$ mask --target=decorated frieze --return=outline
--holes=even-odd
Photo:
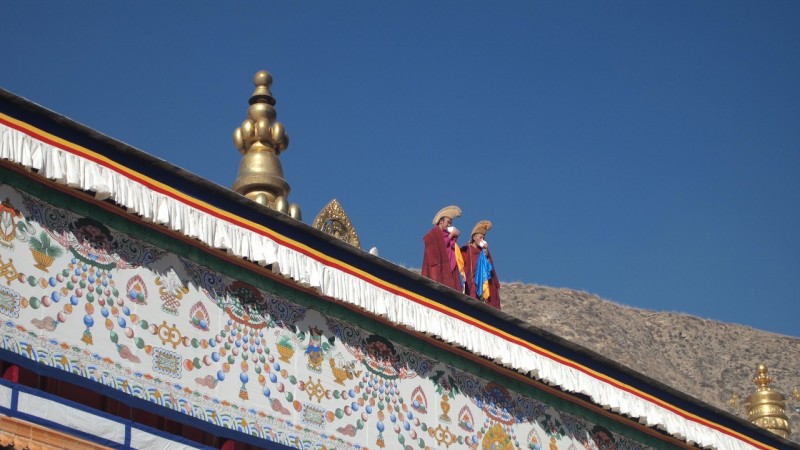
[[[0,196],[0,308],[3,348],[32,362],[74,374],[89,383],[99,383],[125,397],[133,397],[182,414],[189,418],[295,448],[496,449],[648,449],[650,445],[610,430],[610,426],[558,408],[558,404],[510,389],[506,383],[482,378],[468,371],[469,365],[443,361],[440,350],[424,351],[412,338],[360,319],[358,315],[328,314],[320,299],[241,269],[225,270],[225,263],[208,264],[209,256],[195,257],[198,252],[180,251],[189,245],[127,226],[123,217],[111,222],[55,201],[48,202],[24,190],[2,184]]]

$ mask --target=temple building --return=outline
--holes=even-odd
[[[258,72],[252,97],[242,100],[243,117],[229,118],[242,161],[230,191],[8,92],[0,90],[0,417],[0,449],[353,449],[514,449],[537,450],[714,448],[724,450],[800,448],[782,436],[710,406],[614,362],[362,250],[355,230],[340,204],[333,199],[308,225],[302,222],[301,207],[289,201],[290,188],[279,157],[290,146],[286,129],[278,121],[269,73]],[[770,416],[775,399],[763,369],[760,415]]]

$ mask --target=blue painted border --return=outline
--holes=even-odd
[[[212,450],[216,447],[206,446],[194,441],[129,420],[23,385],[0,379],[0,384],[12,389],[12,408],[0,407],[0,412],[15,417],[91,441],[101,445],[125,450],[130,449],[131,429],[135,428],[179,443],[203,450]],[[129,406],[150,412],[157,415],[210,433],[216,436],[233,440],[269,450],[297,450],[292,447],[263,439],[244,433],[215,425],[142,399],[137,398],[102,384],[63,370],[41,364],[5,349],[0,349],[0,359],[21,366],[38,374],[79,386],[99,393]],[[82,431],[69,428],[57,423],[18,411],[18,392],[24,392],[75,408],[117,423],[125,424],[126,430],[125,444],[100,438]]]

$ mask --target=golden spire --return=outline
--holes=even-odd
[[[277,156],[288,147],[289,139],[282,124],[276,121],[275,100],[272,96],[270,89],[272,78],[268,72],[263,70],[256,73],[254,77],[255,89],[249,101],[247,117],[241,125],[235,129],[233,137],[235,145],[243,155],[233,189],[237,192],[256,202],[301,220],[301,213],[298,204],[289,204],[287,199],[291,188],[284,178],[281,162]]]
[[[770,385],[773,379],[767,375],[767,367],[763,364],[759,364],[757,368],[757,374],[753,381],[756,386],[756,391],[748,397],[746,401],[749,405],[748,416],[749,421],[778,435],[784,438],[788,438],[791,433],[790,425],[785,410],[785,398],[781,393],[771,390]]]

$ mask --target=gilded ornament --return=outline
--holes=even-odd
[[[284,177],[282,166],[278,157],[288,146],[289,138],[282,124],[276,121],[275,101],[270,90],[272,78],[267,71],[258,71],[254,77],[255,89],[250,99],[246,118],[239,127],[234,130],[233,137],[234,144],[243,156],[241,160],[237,177],[233,184],[233,190],[256,202],[288,215],[297,220],[301,220],[299,205],[289,203],[288,198],[290,188]]]
[[[314,220],[312,227],[320,230],[356,247],[360,249],[360,242],[357,234],[349,218],[337,200],[333,199],[320,211]]]
[[[756,391],[748,397],[746,401],[749,406],[748,415],[748,420],[753,423],[774,433],[784,438],[788,438],[791,433],[790,425],[785,410],[785,397],[779,392],[772,390],[770,386],[772,379],[768,374],[767,367],[763,364],[759,364],[757,368],[757,374],[753,381],[756,386]]]

